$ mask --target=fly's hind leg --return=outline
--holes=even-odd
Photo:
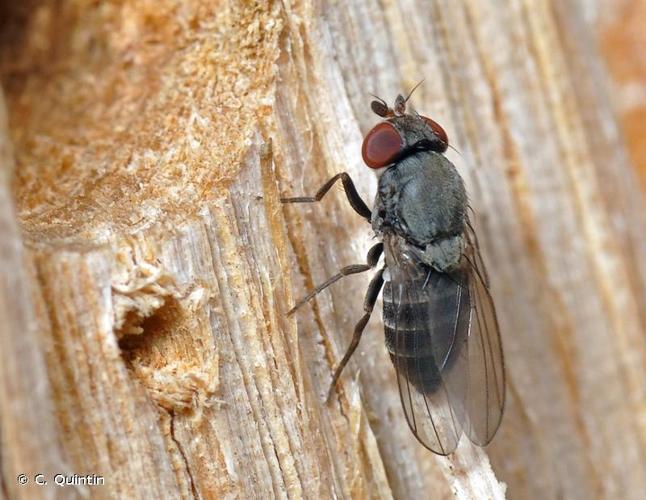
[[[281,198],[281,203],[310,203],[320,201],[323,197],[338,180],[341,179],[347,198],[351,206],[357,213],[370,222],[371,218],[371,211],[359,195],[350,176],[346,173],[342,172],[329,179],[317,192],[313,197],[301,197]]]
[[[367,257],[367,264],[357,264],[344,267],[336,274],[318,286],[307,295],[298,301],[293,308],[289,310],[287,314],[288,316],[292,315],[295,311],[314,297],[319,293],[331,285],[345,276],[356,274],[370,270],[376,266],[383,251],[383,243],[380,242],[373,246],[369,251]]]
[[[385,267],[378,271],[369,284],[364,303],[364,309],[365,313],[355,326],[352,340],[341,361],[335,370],[332,379],[326,401],[330,400],[332,393],[343,370],[358,346],[363,332],[373,310],[375,304],[384,282],[383,275]]]

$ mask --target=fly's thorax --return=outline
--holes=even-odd
[[[421,247],[407,241],[402,237],[386,229],[382,236],[384,243],[386,268],[391,268],[396,272],[403,269],[406,274],[424,280],[426,271],[423,265],[440,272],[451,272],[459,267],[467,244],[463,236],[459,235],[441,238]],[[389,281],[389,275],[385,275],[384,280]]]
[[[386,170],[380,177],[372,218],[373,229],[379,234],[386,230],[391,230],[418,246],[423,247],[444,238],[450,238],[462,234],[466,220],[467,198],[463,182],[453,164],[441,154],[431,151],[419,151],[403,159]]]
[[[450,237],[442,238],[427,244],[423,250],[416,247],[411,247],[410,252],[416,254],[417,258],[435,270],[442,272],[451,272],[459,267],[466,247],[466,243],[462,234]]]

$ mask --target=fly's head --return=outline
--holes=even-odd
[[[392,108],[387,105],[382,99],[378,98],[371,103],[371,108],[373,112],[384,119],[369,132],[364,139],[362,147],[362,157],[367,166],[374,169],[378,169],[394,164],[402,158],[417,151],[433,151],[443,153],[448,149],[448,138],[446,133],[440,125],[430,118],[415,113],[406,113],[406,104],[417,85],[405,99],[402,95],[398,95]]]

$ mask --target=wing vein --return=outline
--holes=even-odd
[[[412,425],[414,432],[417,433],[417,427],[414,409],[413,399],[411,395],[410,381],[409,372],[408,374],[409,368],[408,363],[406,363],[405,370],[405,375],[407,390],[408,397],[411,409]],[[395,316],[395,327],[396,343],[398,348],[398,352],[402,351],[400,343],[400,337],[404,339],[403,335],[399,335],[399,315],[398,312]],[[401,283],[398,283],[398,291],[399,295],[397,304],[402,305],[403,293],[403,287]],[[402,363],[401,358],[397,358],[397,364]]]
[[[428,401],[424,390],[420,391],[426,408],[427,414],[430,419],[433,430],[434,433],[443,455],[447,454],[446,453],[445,448],[440,437],[438,430],[428,403]],[[422,380],[422,376],[419,358],[415,358],[415,365],[417,370],[418,380]],[[415,335],[414,346],[415,353],[419,353],[419,332]],[[432,337],[431,340],[432,343]]]

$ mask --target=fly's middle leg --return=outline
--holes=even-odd
[[[287,316],[292,315],[295,311],[314,297],[319,293],[331,285],[345,276],[356,274],[370,270],[376,266],[383,251],[383,243],[379,242],[370,249],[367,256],[367,264],[357,264],[344,267],[336,274],[318,286],[307,295],[298,301],[293,308],[288,311]]]
[[[347,198],[350,204],[355,211],[369,222],[371,219],[371,211],[366,204],[361,198],[357,191],[351,178],[347,173],[343,172],[334,176],[325,183],[317,192],[314,196],[308,197],[301,197],[281,198],[281,203],[310,203],[320,201],[336,182],[337,180],[341,179]]]
[[[329,401],[339,378],[344,368],[357,348],[366,325],[370,317],[384,282],[383,275],[385,267],[378,271],[369,284],[364,303],[364,309],[365,313],[355,326],[352,340],[342,359],[334,372],[328,393],[326,401]]]

